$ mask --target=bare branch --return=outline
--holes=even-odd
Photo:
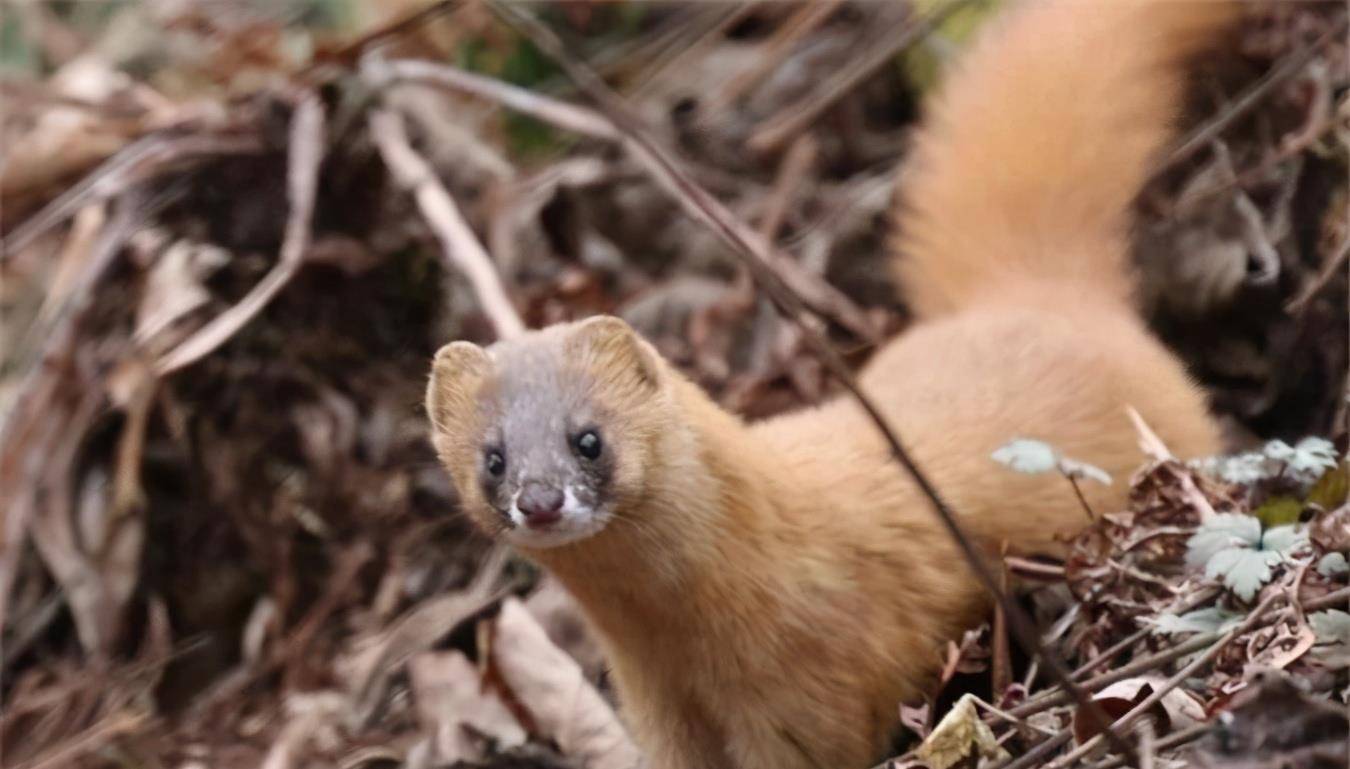
[[[559,101],[531,94],[533,100],[530,114],[564,128],[586,132],[592,136],[609,139],[621,143],[639,164],[645,168],[691,216],[716,231],[717,227],[708,221],[706,212],[710,206],[720,210],[724,219],[741,230],[741,238],[751,243],[762,258],[773,262],[777,271],[815,312],[835,321],[862,339],[873,341],[876,334],[871,320],[848,296],[800,265],[737,219],[717,201],[709,197],[709,202],[696,202],[678,185],[671,185],[661,163],[653,164],[652,155],[641,146],[633,143],[609,116]],[[389,62],[375,66],[375,77],[380,77],[379,66],[388,67],[393,72],[416,72],[418,82],[460,89],[483,97],[492,98],[509,107],[517,107],[523,98],[514,86],[493,81],[442,65],[411,60]],[[593,120],[603,120],[608,128],[598,130]],[[674,160],[666,156],[662,161],[670,165]],[[420,174],[408,178],[421,179]]]
[[[277,264],[238,304],[219,315],[174,349],[162,356],[154,365],[156,376],[164,376],[196,362],[216,349],[231,337],[269,303],[300,269],[310,242],[315,197],[320,163],[324,153],[325,118],[322,104],[315,94],[307,93],[296,104],[292,118],[289,140],[288,185],[290,211]]]
[[[196,161],[209,156],[256,153],[263,148],[259,137],[222,134],[202,134],[174,138],[161,135],[150,136],[135,142],[116,154],[14,229],[0,244],[0,262],[22,249],[48,230],[60,224],[89,203],[113,198],[137,183],[153,177],[172,165],[186,161]]]
[[[509,108],[573,132],[611,141],[620,139],[614,127],[606,118],[590,109],[545,96],[506,82],[450,66],[415,60],[387,60],[369,55],[361,62],[362,77],[374,87],[384,87],[401,82],[412,82],[439,87],[483,97]]]
[[[899,30],[893,30],[891,24],[881,24],[882,30],[875,39],[880,42],[798,101],[786,107],[753,133],[747,143],[752,150],[759,152],[770,152],[784,145],[814,122],[840,99],[896,56],[923,38],[953,13],[971,4],[972,0],[952,0],[941,7],[918,18],[913,18],[909,4],[895,6],[904,10],[903,20],[897,24]]]
[[[454,201],[427,162],[412,149],[401,116],[391,110],[376,110],[369,117],[370,131],[389,170],[399,184],[412,191],[424,216],[442,241],[443,253],[452,266],[467,276],[475,291],[499,338],[511,338],[524,332],[525,325],[505,292],[493,262],[460,212]]]
[[[1164,697],[1203,667],[1213,661],[1224,648],[1236,638],[1249,631],[1262,621],[1266,613],[1276,600],[1284,597],[1283,593],[1273,593],[1255,609],[1242,624],[1226,633],[1203,653],[1184,666],[1158,687],[1147,697],[1112,724],[1113,730],[1126,731],[1141,716],[1160,704]],[[1048,765],[1046,769],[1060,769],[1071,766],[1097,749],[1101,744],[1103,735],[1099,734]]]
[[[1321,54],[1324,48],[1333,41],[1343,39],[1347,28],[1347,16],[1342,16],[1339,22],[1330,26],[1314,43],[1289,56],[1278,66],[1271,70],[1236,99],[1209,120],[1198,126],[1180,141],[1155,171],[1156,176],[1174,167],[1217,138],[1231,125],[1249,112],[1282,84],[1299,73]]]

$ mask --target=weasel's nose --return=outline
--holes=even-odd
[[[564,502],[564,493],[558,488],[538,482],[526,482],[517,500],[517,506],[525,516],[525,524],[532,528],[542,528],[559,520]]]

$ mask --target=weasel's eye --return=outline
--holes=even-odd
[[[600,438],[596,432],[591,429],[579,435],[575,440],[575,447],[577,452],[583,457],[589,460],[596,459],[601,455],[602,443]]]
[[[494,476],[500,476],[504,473],[505,467],[505,460],[500,451],[493,450],[487,453],[485,462],[486,468],[489,473]]]

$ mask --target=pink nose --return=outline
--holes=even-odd
[[[549,526],[562,518],[561,511],[564,504],[564,494],[560,489],[537,482],[527,482],[523,488],[517,502],[518,507],[524,515],[526,525],[532,528],[541,528]]]

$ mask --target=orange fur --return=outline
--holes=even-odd
[[[626,716],[657,769],[863,767],[878,757],[894,725],[898,702],[918,697],[937,669],[941,645],[986,616],[987,599],[923,498],[854,403],[845,399],[750,426],[724,411],[619,323],[611,320],[551,327],[496,351],[564,348],[564,376],[584,379],[616,443],[622,496],[614,520],[595,535],[568,545],[529,551],[575,594],[607,647]],[[1051,535],[1080,527],[1085,515],[1063,478],[1015,474],[991,462],[990,452],[1015,437],[1039,438],[1114,475],[1113,486],[1085,486],[1090,504],[1103,512],[1123,506],[1128,475],[1141,459],[1125,407],[1133,404],[1179,456],[1213,454],[1220,446],[1200,393],[1130,310],[1123,252],[1128,206],[1168,131],[1180,87],[1179,61],[1227,17],[1226,5],[1132,0],[1059,0],[1018,9],[978,43],[935,107],[904,194],[902,274],[925,321],[877,353],[860,380],[975,538],[992,553],[1001,541],[1025,552],[1054,548]],[[457,481],[467,512],[490,529],[493,518],[474,489],[475,400],[493,392],[493,358],[457,346],[439,357],[428,392],[436,445]]]

